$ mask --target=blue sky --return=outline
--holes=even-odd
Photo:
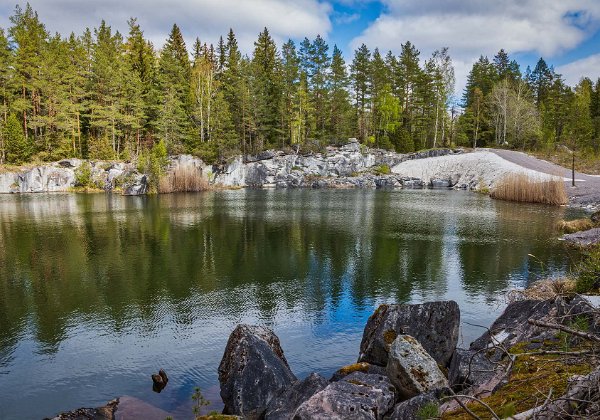
[[[399,54],[401,44],[409,40],[420,50],[424,60],[436,49],[447,46],[453,59],[456,73],[456,86],[459,96],[472,63],[482,54],[492,56],[502,47],[524,67],[533,65],[541,55],[562,74],[570,84],[575,84],[583,75],[595,79],[600,77],[600,0],[308,0],[29,0],[49,30],[67,34],[72,31],[80,34],[85,27],[96,27],[102,18],[115,29],[126,32],[128,17],[136,16],[147,37],[160,48],[174,21],[180,26],[189,44],[197,35],[203,41],[216,43],[220,34],[225,34],[232,26],[243,50],[249,54],[258,33],[266,25],[279,43],[291,38],[297,41],[320,34],[328,40],[332,49],[334,42],[341,48],[347,59],[351,59],[353,50],[364,42],[372,49],[377,46],[384,52],[390,49]],[[0,0],[0,26],[7,27],[16,0]]]

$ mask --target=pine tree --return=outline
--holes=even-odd
[[[13,85],[20,95],[12,103],[12,109],[22,116],[22,121],[25,137],[28,138],[31,131],[35,137],[39,134],[35,121],[40,112],[39,105],[40,92],[39,88],[40,82],[39,77],[42,64],[42,59],[48,36],[45,26],[41,23],[36,12],[35,13],[28,3],[24,12],[18,5],[10,20],[13,25],[9,31],[10,37],[16,48],[13,64],[15,69]],[[34,121],[33,126],[30,120]]]
[[[346,65],[341,50],[334,44],[331,65],[331,70],[328,83],[330,95],[330,109],[329,113],[330,117],[329,126],[328,130],[335,142],[339,142],[344,140],[352,134],[353,128],[353,123],[352,108],[350,102],[348,90],[349,86],[349,78],[347,72]]]
[[[368,136],[370,131],[370,117],[369,112],[372,90],[372,83],[370,75],[370,52],[366,45],[362,44],[355,52],[353,61],[351,67],[352,80],[355,97],[355,106],[357,118],[358,132],[360,140],[365,142]]]
[[[298,94],[300,73],[299,64],[299,60],[294,42],[291,39],[282,46],[282,64],[281,68],[282,78],[282,100],[281,102],[282,110],[281,114],[282,118],[282,128],[284,132],[285,141],[291,144],[293,136],[292,129],[292,124],[294,109],[294,104]]]
[[[33,148],[30,140],[25,137],[19,121],[15,115],[11,113],[3,127],[3,132],[6,160],[8,163],[19,164],[28,162],[31,156],[32,156]]]
[[[259,35],[258,39],[254,44],[254,53],[252,61],[254,107],[258,142],[255,146],[257,150],[279,144],[282,133],[280,125],[280,120],[279,113],[281,109],[280,104],[281,85],[280,76],[280,58],[275,44],[266,27]]]
[[[192,136],[190,121],[190,83],[191,69],[184,39],[178,26],[173,24],[171,32],[160,54],[158,82],[159,82],[161,100],[159,118],[159,131],[167,146],[169,152],[174,153],[181,152]]]

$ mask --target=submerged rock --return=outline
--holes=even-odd
[[[82,408],[69,412],[62,413],[50,419],[52,420],[91,420],[89,419],[98,420],[114,420],[119,403],[119,399],[114,399],[104,406],[96,408]]]
[[[238,415],[248,419],[257,419],[263,416],[269,402],[285,388],[291,385],[297,379],[290,369],[277,336],[270,330],[264,327],[241,324],[237,326],[230,336],[222,359],[218,369],[221,392],[221,397],[225,405],[223,413]]]
[[[407,399],[426,392],[441,388],[448,388],[448,382],[439,368],[436,362],[425,350],[417,340],[408,335],[400,335],[395,339],[390,348],[388,361],[386,369],[389,379],[396,388],[401,398]]]
[[[382,304],[370,317],[365,328],[360,348],[359,362],[365,362],[386,367],[388,360],[389,347],[398,335],[407,334],[415,338],[440,366],[447,366],[450,361],[458,340],[458,334],[460,319],[460,311],[457,303],[453,301],[439,301],[413,305],[396,305]]]
[[[284,390],[270,401],[267,407],[265,415],[265,420],[285,420],[292,419],[298,407],[303,403],[309,399],[316,393],[325,388],[329,382],[318,373],[313,373],[306,378],[293,384]]]
[[[294,416],[294,420],[325,419],[382,419],[392,408],[396,400],[396,396],[394,388],[387,377],[383,375],[367,374],[360,372],[354,372],[341,380],[330,384],[324,389],[314,395],[300,406]]]

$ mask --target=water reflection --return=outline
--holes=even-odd
[[[511,286],[524,286],[547,270],[566,270],[569,257],[555,238],[554,225],[566,210],[491,201],[486,197],[463,192],[381,191],[261,191],[244,190],[141,198],[101,195],[0,196],[0,418],[37,418],[76,406],[99,404],[118,395],[133,395],[174,413],[185,412],[195,384],[215,394],[216,370],[229,331],[239,322],[265,323],[277,330],[294,371],[301,376],[315,370],[326,373],[356,358],[364,322],[377,304],[452,298],[460,303],[464,320],[490,322],[499,309],[498,293]],[[162,367],[169,372],[170,384],[160,395],[148,393],[149,374]],[[477,336],[480,332],[463,326],[465,341]],[[527,254],[534,254],[544,266],[532,260]]]

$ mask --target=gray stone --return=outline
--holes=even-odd
[[[125,185],[123,185],[123,195],[134,196],[139,195],[143,195],[148,193],[148,180],[147,175],[139,174],[130,177],[132,179],[128,179]]]
[[[106,406],[95,408],[82,408],[69,412],[62,413],[52,418],[51,420],[91,420],[89,419],[98,420],[115,420],[115,414],[119,405],[119,399],[111,400]]]
[[[256,163],[254,164],[248,165],[245,178],[246,185],[250,187],[262,187],[266,182],[268,174],[266,167],[260,163]]]
[[[372,314],[365,327],[361,343],[359,361],[383,366],[387,365],[389,347],[399,334],[408,334],[415,338],[436,361],[440,365],[447,366],[450,361],[458,340],[458,334],[460,319],[460,311],[457,303],[453,301],[441,301],[412,305],[405,304],[399,305],[383,304]]]
[[[418,178],[402,178],[401,183],[403,188],[408,189],[423,189],[425,185],[424,181]]]
[[[568,234],[563,235],[561,239],[569,243],[577,246],[586,247],[592,246],[600,243],[600,228],[593,228],[585,231]]]
[[[361,362],[342,367],[335,372],[330,379],[331,383],[332,382],[338,381],[355,372],[360,372],[369,374],[384,375],[388,375],[384,367],[370,364],[365,362]]]
[[[410,420],[421,419],[425,420],[427,418],[420,416],[424,413],[420,412],[428,405],[431,405],[439,409],[440,402],[439,400],[443,395],[445,389],[441,389],[421,394],[401,402],[394,407],[392,414],[387,417],[386,420]]]
[[[448,387],[448,382],[439,368],[435,360],[431,357],[417,340],[409,335],[400,335],[395,339],[390,348],[388,361],[386,369],[388,376],[402,398],[407,399],[429,391],[441,388]]]
[[[457,391],[461,391],[474,385],[478,385],[488,381],[495,375],[495,370],[496,366],[488,357],[485,351],[468,350],[457,348],[452,358],[449,370],[448,378],[450,386]]]
[[[452,187],[452,181],[448,179],[431,179],[430,184],[431,188],[436,189],[447,189]]]
[[[529,318],[539,320],[558,315],[558,308],[553,301],[546,301],[524,300],[510,303],[506,308],[502,315],[496,319],[488,331],[487,331],[470,345],[471,350],[480,350],[489,349],[488,355],[495,362],[505,355],[502,350],[494,351],[495,346],[501,346],[507,349],[519,343],[534,340],[542,341],[553,337],[554,331],[534,326],[528,323]]]
[[[220,394],[225,406],[223,413],[242,416],[246,419],[257,419],[262,417],[270,401],[284,389],[292,384],[297,379],[290,369],[277,336],[270,330],[264,327],[241,324],[237,326],[230,336],[222,359],[218,369],[221,390]]]
[[[298,408],[294,416],[294,420],[323,419],[341,420],[346,419],[382,419],[392,408],[396,400],[396,396],[394,388],[387,377],[383,375],[373,375],[360,372],[354,372],[341,380],[330,384],[323,390],[315,394]]]
[[[316,393],[325,388],[330,383],[318,373],[313,373],[303,380],[296,382],[289,387],[284,389],[281,393],[272,399],[268,404],[265,415],[265,420],[287,420],[293,418],[295,412],[300,405],[312,397]]]

